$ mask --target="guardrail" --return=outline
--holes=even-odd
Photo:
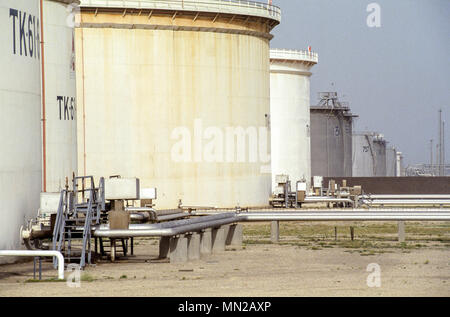
[[[64,258],[61,253],[62,252],[57,251],[31,250],[0,250],[0,256],[13,256],[42,257],[56,257],[58,261],[58,279],[64,280]]]
[[[181,11],[195,11],[249,15],[263,17],[281,21],[281,10],[279,7],[265,3],[253,1],[237,0],[200,0],[198,1],[192,0],[110,0],[81,0],[81,7],[98,7],[144,9],[176,10]]]
[[[273,59],[285,60],[302,61],[307,61],[315,63],[318,63],[318,53],[307,51],[309,50],[300,50],[278,49],[271,49],[270,52],[270,58]]]

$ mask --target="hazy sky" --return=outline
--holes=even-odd
[[[367,130],[381,132],[391,144],[397,146],[405,155],[405,164],[426,163],[430,162],[430,140],[434,139],[435,145],[438,138],[438,109],[443,108],[446,125],[446,161],[450,162],[450,0],[273,0],[273,4],[282,8],[282,23],[273,30],[275,37],[270,44],[272,48],[306,49],[309,44],[319,55],[319,64],[312,69],[313,75],[311,79],[311,104],[317,103],[317,91],[337,91],[343,101],[348,101],[353,112],[361,117],[355,123],[356,131]],[[368,28],[366,21],[370,13],[366,11],[367,5],[374,2],[381,6],[381,28]]]

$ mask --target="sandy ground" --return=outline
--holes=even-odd
[[[319,240],[297,239],[293,236],[283,237],[280,244],[271,244],[266,242],[264,232],[261,238],[255,237],[253,228],[263,228],[265,231],[267,226],[246,228],[245,242],[243,248],[233,248],[227,247],[227,251],[209,256],[201,260],[182,264],[171,264],[164,260],[158,260],[158,241],[151,239],[139,240],[135,248],[135,256],[113,263],[102,261],[84,271],[80,288],[70,288],[63,282],[29,282],[33,277],[33,262],[0,266],[0,296],[180,296],[184,297],[207,296],[412,296],[450,296],[450,247],[446,236],[435,241],[427,239],[420,240],[414,239],[406,243],[405,248],[397,248],[394,240],[382,248],[373,246],[369,251],[367,246],[348,246],[349,241],[346,236],[340,237],[338,243],[328,237]],[[367,278],[370,273],[366,270],[369,263],[377,263],[381,269],[381,287],[368,287]],[[47,262],[44,266],[44,279],[56,278],[57,272],[51,269],[51,264]],[[356,236],[356,240],[364,238]]]

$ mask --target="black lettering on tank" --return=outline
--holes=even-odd
[[[73,120],[76,116],[76,99],[73,97],[61,96],[57,96],[58,105],[59,109],[59,118],[60,120]],[[63,112],[64,114],[64,119],[63,118]]]
[[[71,120],[74,120],[75,114],[75,109],[76,111],[75,104],[75,99],[76,98],[72,97],[70,99],[70,104],[71,104],[70,108],[71,112]]]
[[[63,101],[63,97],[61,96],[57,96],[57,100],[59,104],[59,119],[62,120],[61,107],[62,106],[61,103],[62,99]]]
[[[23,51],[25,52],[25,56],[27,56],[26,39],[25,27],[26,13],[24,12],[19,11],[19,24],[20,42],[20,53],[22,56],[22,49],[24,47]],[[23,43],[23,47],[22,48],[22,43]]]
[[[12,21],[12,31],[13,37],[12,35],[13,43],[13,53],[16,54],[16,23],[16,19],[18,16],[18,10],[10,8],[10,11],[9,16],[13,18]]]
[[[33,16],[29,15],[28,18],[28,41],[30,57],[33,57],[34,51],[34,39],[33,35],[32,26],[34,24],[33,20],[36,18]]]
[[[38,17],[26,13],[26,12],[11,8],[9,10],[9,17],[12,18],[12,48],[14,56],[19,54],[19,50],[17,46],[17,38],[19,39],[20,51],[20,55],[28,56],[34,58],[40,59],[40,22]]]
[[[68,103],[69,99],[68,97],[64,97],[64,120],[66,120],[66,112],[67,114],[67,120],[71,119],[69,117],[69,112]]]

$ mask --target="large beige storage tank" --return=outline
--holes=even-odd
[[[41,168],[41,107],[40,66],[41,62],[40,41],[40,25],[39,0],[1,0],[0,5],[0,79],[0,145],[1,149],[0,162],[0,249],[16,249],[20,247],[19,230],[25,219],[34,215],[39,207],[39,196],[41,189],[42,166]]]
[[[276,188],[275,175],[288,175],[293,183],[302,179],[310,181],[311,177],[310,124],[310,84],[311,68],[318,63],[318,54],[306,51],[271,49],[270,54],[271,61],[270,80],[271,105],[270,114],[272,161],[272,191]]]
[[[44,162],[43,191],[58,192],[65,186],[65,178],[72,179],[72,173],[77,172],[76,89],[75,66],[74,29],[70,23],[70,9],[69,4],[77,4],[72,0],[43,0],[43,7],[44,44],[45,104],[45,124],[46,128],[45,149],[43,156]]]
[[[117,175],[140,177],[141,187],[158,187],[157,208],[172,208],[177,206],[180,198],[184,205],[219,206],[223,207],[267,205],[271,190],[270,157],[270,134],[268,128],[270,108],[269,84],[269,45],[271,29],[280,22],[280,9],[263,3],[207,0],[203,1],[124,1],[82,0],[81,5],[80,25],[76,30],[76,46],[78,142],[79,174],[99,176]],[[245,150],[236,156],[236,147]],[[235,138],[233,132],[241,134],[241,138]]]

